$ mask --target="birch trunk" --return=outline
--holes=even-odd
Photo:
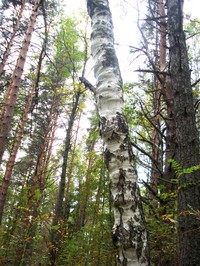
[[[137,176],[135,164],[135,160],[130,143],[128,128],[123,109],[124,105],[122,86],[123,86],[118,61],[115,52],[114,45],[113,28],[111,14],[109,7],[108,0],[87,0],[88,12],[92,21],[92,25],[91,46],[94,63],[94,71],[97,85],[96,92],[96,98],[100,122],[100,133],[104,141],[105,147],[105,161],[109,170],[111,195],[114,214],[113,241],[118,250],[118,258],[120,265],[129,266],[149,265],[148,254],[147,233],[145,229],[143,213],[140,196],[139,189],[137,182]]]
[[[172,85],[174,100],[174,117],[176,125],[176,152],[175,159],[180,164],[183,169],[197,165],[200,163],[199,149],[199,140],[195,117],[193,96],[191,82],[185,35],[183,30],[182,21],[182,8],[183,0],[167,0],[168,16],[168,31],[170,50],[170,70]],[[199,217],[200,197],[200,184],[199,180],[200,174],[200,170],[189,173],[184,173],[179,176],[178,203],[178,229],[179,251],[179,265],[183,266],[190,265],[200,265],[199,246],[200,248],[200,221]]]
[[[36,21],[39,6],[42,0],[36,0],[32,10],[32,12],[25,36],[16,64],[14,71],[12,75],[10,86],[8,88],[5,99],[3,108],[1,113],[0,122],[0,165],[2,160],[2,159],[5,149],[10,129],[10,126],[17,100],[19,88],[23,72],[26,59],[28,50],[29,48],[32,35]]]

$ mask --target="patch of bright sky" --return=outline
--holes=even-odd
[[[124,82],[133,82],[137,80],[138,74],[132,70],[139,68],[139,63],[133,62],[133,57],[130,56],[130,51],[129,46],[133,46],[138,47],[139,45],[140,34],[137,28],[138,15],[138,11],[140,15],[139,19],[144,18],[145,14],[145,6],[147,2],[146,0],[109,0],[110,7],[112,14],[114,29],[114,34],[116,46],[116,50],[119,61],[122,77]],[[86,0],[64,0],[65,4],[66,15],[72,14],[76,16],[81,9],[86,11]],[[199,14],[200,0],[185,0],[184,9],[186,14],[191,14],[193,18],[200,16]],[[85,76],[89,81],[95,85],[95,81],[92,75]],[[138,169],[140,178],[143,178],[144,174],[144,169]],[[85,122],[89,126],[89,122],[86,118]],[[138,10],[137,1],[139,4],[139,10]],[[89,64],[93,65],[92,64],[92,59]],[[88,68],[92,69],[92,66]]]
[[[137,29],[138,13],[138,8],[137,3],[139,3],[139,9],[140,19],[145,16],[145,10],[146,0],[134,0],[136,1],[128,0],[109,0],[110,8],[112,13],[114,29],[114,33],[117,53],[124,82],[130,81],[129,82],[137,80],[137,74],[133,72],[133,64],[135,69],[139,68],[139,64],[138,66],[135,60],[133,63],[133,57],[130,56],[130,51],[129,46],[139,46],[139,39],[140,34]],[[64,2],[66,6],[66,14],[75,14],[82,9],[86,11],[86,0],[65,0]],[[185,13],[193,14],[192,17],[199,17],[200,0],[185,0],[184,7]]]

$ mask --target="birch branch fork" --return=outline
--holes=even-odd
[[[87,0],[88,13],[92,21],[91,47],[94,64],[94,72],[96,79],[96,99],[100,122],[100,133],[103,139],[105,146],[105,161],[109,170],[112,205],[114,214],[113,241],[118,250],[118,258],[120,265],[134,266],[149,265],[148,255],[147,234],[145,229],[143,213],[140,196],[139,189],[137,182],[137,174],[135,166],[135,161],[130,142],[128,128],[123,109],[124,105],[122,86],[123,86],[120,70],[114,47],[113,27],[111,13],[109,7],[108,0]]]

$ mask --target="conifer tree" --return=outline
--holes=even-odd
[[[176,127],[176,147],[175,159],[183,169],[198,165],[200,164],[199,149],[199,138],[196,123],[192,88],[191,83],[191,75],[189,66],[185,34],[183,28],[183,0],[167,0],[167,11],[168,21],[167,25],[168,29],[168,34],[170,49],[169,53],[170,63],[170,75],[173,93],[174,103],[174,116]],[[200,263],[199,249],[200,243],[200,220],[197,215],[200,204],[200,184],[199,180],[200,170],[195,171],[189,171],[189,173],[183,173],[178,176],[178,224],[179,258],[179,265],[199,265]]]
[[[28,50],[30,45],[31,39],[36,21],[39,7],[42,1],[43,0],[36,0],[34,4],[27,29],[24,38],[13,73],[11,79],[10,84],[7,90],[4,101],[0,116],[0,164],[5,150],[8,137],[10,129],[11,122],[13,117],[14,110],[15,108],[18,95],[19,88],[22,77],[23,72]]]

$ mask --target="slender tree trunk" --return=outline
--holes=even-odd
[[[57,96],[54,96],[48,116],[47,120],[48,124],[45,130],[45,134],[44,134],[42,147],[40,149],[40,153],[38,157],[37,163],[33,179],[31,180],[28,203],[27,204],[30,210],[35,208],[37,200],[34,199],[35,194],[37,189],[38,189],[42,195],[45,185],[46,169],[48,165],[50,157],[52,143],[54,139],[53,138],[55,133],[55,129],[57,121],[58,115],[58,111],[56,110],[58,102],[57,100]],[[34,213],[32,214],[35,218],[37,215],[34,216]]]
[[[85,225],[85,221],[87,204],[89,196],[89,191],[90,175],[89,171],[91,170],[93,159],[93,154],[92,154],[94,150],[95,143],[94,139],[90,145],[89,153],[90,153],[88,161],[86,176],[86,178],[85,182],[82,187],[81,193],[80,206],[79,213],[77,219],[76,230],[78,231]]]
[[[66,182],[66,175],[68,160],[69,153],[71,148],[71,137],[74,123],[76,116],[78,106],[81,94],[81,93],[80,89],[76,94],[74,104],[69,119],[68,124],[68,128],[66,134],[65,142],[65,146],[63,154],[63,160],[61,176],[58,193],[55,211],[55,216],[52,224],[53,226],[60,225],[59,231],[54,229],[51,232],[51,243],[49,251],[50,252],[50,256],[51,266],[55,265],[55,264],[60,247],[60,241],[62,237],[61,231],[63,230],[64,214],[64,201]]]
[[[166,142],[165,161],[164,172],[162,181],[160,183],[164,184],[164,193],[174,189],[174,188],[170,180],[174,178],[174,171],[171,165],[172,164],[167,161],[175,156],[175,132],[174,109],[174,105],[172,87],[171,81],[171,77],[164,75],[162,79],[163,83],[160,83],[162,94],[167,107],[166,130]],[[159,55],[160,63],[159,61],[160,68],[160,72],[167,72],[166,54],[167,40],[166,42],[167,31],[166,27],[167,27],[165,7],[165,4],[163,0],[158,0],[158,7],[160,19],[159,23],[160,27],[160,57]]]
[[[64,211],[63,209],[64,222],[66,223],[68,219],[70,210],[70,199],[69,195],[71,182],[72,178],[72,173],[74,165],[74,161],[76,149],[77,142],[79,129],[80,129],[80,123],[81,115],[79,115],[78,121],[78,125],[76,130],[75,137],[73,145],[73,149],[71,157],[72,157],[71,160],[69,170],[67,176],[67,181],[65,194]]]
[[[1,165],[3,155],[5,150],[10,129],[10,125],[12,120],[14,111],[16,104],[20,83],[21,81],[27,54],[29,48],[32,35],[36,21],[39,6],[42,0],[36,0],[31,14],[30,19],[25,36],[16,64],[14,71],[12,75],[10,86],[8,88],[5,99],[2,111],[1,110],[0,125],[0,163]]]
[[[183,0],[167,0],[168,16],[168,31],[170,50],[170,70],[174,100],[174,117],[176,125],[176,154],[175,159],[184,169],[192,166],[199,165],[200,161],[199,154],[199,144],[198,133],[196,125],[190,74],[185,36],[182,23],[183,15],[182,10]],[[200,265],[199,246],[200,248],[200,220],[198,215],[200,203],[200,170],[187,174],[181,174],[179,177],[178,202],[178,228],[179,250],[179,266]]]
[[[154,126],[153,125],[152,132],[152,137],[151,141],[152,145],[152,167],[150,179],[151,187],[156,194],[157,194],[159,181],[162,171],[162,152],[161,137],[162,137],[160,133],[161,131],[161,119],[160,115],[161,103],[161,88],[160,83],[156,75],[154,75],[153,90],[153,115],[152,122]],[[158,70],[159,68],[159,58],[157,55],[159,54],[158,41],[158,37],[159,33],[157,31],[156,33],[156,46],[155,65]],[[157,10],[157,6],[155,6],[156,12]],[[153,199],[152,195],[151,198]]]
[[[21,20],[22,18],[23,13],[27,0],[23,0],[20,6],[20,8],[16,22],[13,27],[13,31],[11,35],[10,39],[7,44],[7,46],[3,54],[1,63],[0,64],[0,77],[4,71],[5,66],[6,64],[12,48],[15,37],[19,29]]]
[[[169,163],[169,159],[173,159],[175,156],[176,150],[176,146],[175,135],[176,127],[174,117],[174,101],[173,97],[172,86],[171,77],[167,76],[165,80],[165,84],[163,87],[162,91],[163,95],[167,108],[166,129],[166,142],[165,147],[166,145],[165,158],[165,162],[163,178],[161,183],[165,185],[163,191],[165,192],[174,191],[175,187],[171,180],[175,178],[175,175],[174,170],[170,162]]]
[[[47,172],[47,168],[49,163],[54,137],[58,114],[55,110],[57,104],[56,97],[55,97],[52,104],[48,117],[49,124],[48,124],[44,134],[43,143],[39,154],[35,171],[34,175],[30,183],[30,186],[28,198],[26,206],[27,210],[24,214],[23,221],[27,241],[23,242],[17,250],[17,254],[21,254],[21,260],[31,257],[33,251],[32,246],[33,246],[34,238],[38,224],[38,220],[37,218],[39,214],[38,208],[39,208],[45,187],[46,181]],[[20,260],[19,257],[18,255],[18,260]]]
[[[134,266],[145,265],[149,265],[147,237],[147,233],[145,229],[143,213],[140,197],[139,188],[137,182],[137,176],[135,164],[135,160],[130,143],[128,128],[126,120],[123,113],[124,103],[122,89],[122,81],[117,57],[115,53],[114,46],[113,28],[111,14],[107,0],[87,0],[88,12],[92,21],[91,47],[95,66],[94,67],[95,76],[97,80],[96,98],[100,122],[100,132],[105,144],[105,159],[110,175],[110,185],[113,209],[114,213],[113,241],[118,249],[118,258],[120,265],[130,265]]]
[[[2,219],[3,211],[7,195],[8,188],[10,184],[12,173],[16,158],[18,150],[20,146],[23,135],[24,128],[26,123],[28,114],[31,104],[33,95],[35,90],[35,86],[32,86],[29,96],[29,98],[22,117],[18,132],[17,133],[16,139],[12,148],[9,159],[8,160],[4,176],[2,182],[0,194],[0,225],[2,221]]]
[[[38,69],[36,75],[36,82],[32,86],[29,94],[27,103],[21,120],[21,124],[20,124],[14,144],[8,160],[4,176],[2,181],[2,185],[0,189],[0,225],[2,221],[2,219],[3,211],[6,199],[7,193],[8,188],[11,180],[12,173],[16,158],[23,136],[23,134],[26,122],[28,117],[28,113],[30,109],[32,101],[33,95],[37,86],[39,81],[40,73],[42,62],[44,55],[44,49],[42,49],[39,60]]]

